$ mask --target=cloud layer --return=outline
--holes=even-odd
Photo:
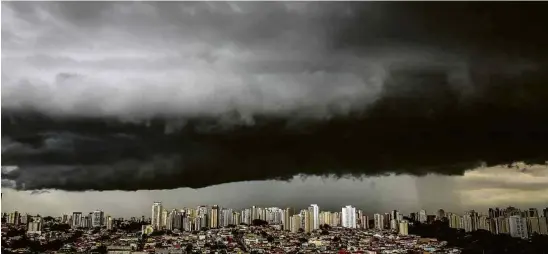
[[[426,173],[459,174],[481,162],[496,164],[527,160],[544,163],[547,159],[548,123],[546,53],[540,45],[546,41],[536,19],[544,4],[480,4],[480,13],[456,3],[451,9],[433,4],[381,3],[97,3],[2,2],[2,159],[4,165],[18,165],[18,170],[2,173],[3,178],[16,181],[16,188],[33,189],[54,188],[70,190],[153,189],[206,186],[235,181],[270,179],[289,179],[297,174],[324,175],[403,173],[422,175]],[[443,13],[463,22],[447,23]],[[454,14],[456,7],[467,19]]]

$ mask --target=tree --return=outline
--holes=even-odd
[[[49,222],[54,221],[54,218],[50,216],[47,216],[43,218],[44,223],[45,222]]]
[[[252,221],[252,225],[255,226],[263,226],[268,225],[268,222],[263,220],[257,219],[255,219]]]
[[[190,243],[188,244],[187,245],[185,249],[185,251],[190,252],[192,251],[193,247],[194,246]]]

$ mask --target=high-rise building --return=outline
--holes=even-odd
[[[32,216],[28,214],[25,215],[21,216],[20,217],[20,224],[22,225],[26,225],[33,220],[31,220],[32,218]]]
[[[362,215],[360,223],[361,224],[361,228],[365,229],[369,229],[370,225],[369,227],[369,217],[365,215]]]
[[[284,224],[283,226],[284,230],[290,231],[291,218],[294,214],[294,209],[292,208],[286,208],[284,212]]]
[[[342,218],[340,213],[338,212],[333,212],[335,213],[331,213],[331,219],[332,225],[330,226],[337,227],[341,225],[341,220]]]
[[[312,221],[313,216],[311,214],[311,208],[307,209],[309,210],[302,210],[301,212],[302,224],[302,228],[303,228],[305,233],[310,233],[313,229],[313,219]]]
[[[489,216],[491,218],[495,218],[500,217],[500,213],[499,208],[493,209],[494,208],[489,208],[489,212],[488,210]]]
[[[463,226],[465,231],[467,232],[471,232],[477,230],[478,226],[478,214],[473,210],[472,210],[468,212],[463,216],[463,222],[464,222]]]
[[[443,209],[439,209],[437,212],[436,216],[436,220],[441,220],[446,217],[445,211]]]
[[[380,230],[384,229],[384,217],[383,215],[376,213],[378,214],[374,214],[374,221],[375,229],[379,229]]]
[[[177,216],[177,212],[176,209],[173,209],[167,213],[166,223],[165,227],[167,231],[168,230],[172,231],[174,228],[173,226],[175,219],[176,221],[175,217]]]
[[[548,207],[546,208],[544,208],[543,211],[543,216],[546,218],[548,218]]]
[[[527,217],[537,217],[537,218],[539,217],[538,210],[539,209],[533,208],[529,208],[528,212],[527,216],[528,215]]]
[[[310,206],[311,210],[311,214],[312,226],[311,230],[314,230],[319,229],[319,206],[316,204],[311,204]]]
[[[61,223],[66,224],[70,223],[69,222],[69,216],[67,214],[63,214],[62,216]]]
[[[165,229],[167,225],[167,221],[169,213],[167,210],[168,209],[162,208],[162,210],[160,220],[160,227],[161,229]]]
[[[408,222],[405,220],[401,220],[403,221],[399,222],[399,234],[404,236],[408,235]]]
[[[154,230],[160,230],[161,228],[162,203],[160,202],[154,202],[152,206],[152,213],[151,220],[151,224]]]
[[[537,217],[528,217],[527,219],[526,217],[527,223],[528,234],[531,235],[537,233],[535,234],[540,234],[540,227],[539,218]]]
[[[232,209],[222,208],[220,213],[219,224],[220,227],[226,227],[231,224],[234,224],[233,219],[233,211]]]
[[[391,226],[391,218],[390,220],[391,216],[390,213],[385,213],[384,216],[383,221],[384,223],[383,228],[385,229],[389,229]]]
[[[525,239],[529,238],[528,237],[527,223],[525,219],[520,216],[514,215],[509,217],[509,225],[510,235],[513,237],[517,237]]]
[[[393,210],[390,214],[390,218],[389,219],[390,221],[394,219],[397,220],[397,219],[399,212],[397,210]]]
[[[87,216],[83,216],[80,222],[80,227],[85,228],[90,228],[91,226],[91,216],[92,218],[91,214]]]
[[[242,223],[241,218],[241,214],[238,212],[233,212],[233,223],[234,225],[238,225]]]
[[[80,212],[73,212],[72,219],[72,227],[75,228],[81,227],[82,221],[82,213]]]
[[[540,234],[544,235],[548,235],[548,218],[546,217],[539,217],[539,230]]]
[[[31,222],[28,223],[27,233],[30,234],[41,234],[42,224],[41,218],[39,217],[34,217]]]
[[[20,219],[20,213],[17,211],[13,211],[15,212],[10,213],[8,219],[8,224],[19,225]]]
[[[428,222],[427,221],[427,214],[425,210],[420,210],[419,215],[419,222],[424,223]]]
[[[342,215],[342,227],[349,228],[356,228],[356,209],[353,207],[349,205],[346,205],[348,206],[342,208],[341,217]]]
[[[489,231],[489,228],[488,217],[484,215],[480,215],[476,217],[477,219],[477,229],[475,230],[484,230]]]
[[[106,218],[106,226],[107,230],[112,230],[114,227],[114,223],[112,222],[114,222],[112,217],[107,215]]]
[[[399,231],[398,227],[399,225],[398,221],[396,219],[392,219],[390,225],[390,229],[395,231]]]
[[[498,217],[495,219],[496,227],[497,234],[510,234],[509,223],[509,219],[508,217],[504,217],[500,216],[502,217]]]
[[[449,218],[449,226],[452,228],[459,229],[463,228],[463,224],[462,226],[461,221],[462,217],[458,215],[454,214],[451,214]]]
[[[214,205],[211,209],[210,218],[209,227],[212,228],[218,228],[219,216],[219,209],[217,205]]]
[[[410,213],[410,216],[411,220],[416,221],[418,221],[418,217],[417,213]]]
[[[300,214],[299,214],[291,216],[290,222],[291,220],[290,227],[290,231],[293,233],[297,233],[301,227],[301,223],[302,219]]]
[[[103,222],[104,214],[104,212],[99,210],[95,210],[97,211],[92,212],[91,223],[91,227],[101,227]]]

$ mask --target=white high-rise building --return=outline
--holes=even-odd
[[[513,237],[517,237],[525,239],[528,238],[528,234],[527,225],[526,219],[521,217],[522,216],[515,215],[509,217],[509,225],[510,235]]]
[[[319,223],[319,206],[316,204],[311,204],[310,209],[311,207],[311,211],[312,210],[310,215],[311,217],[312,222],[311,226],[311,230],[314,230],[319,229],[320,224]]]
[[[342,214],[341,212],[342,218],[342,227],[349,228],[356,228],[356,209],[353,207],[349,205],[347,206],[342,208]]]
[[[162,229],[161,228],[161,220],[162,210],[162,206],[161,202],[154,202],[152,206],[152,210],[151,223],[152,227],[156,230]]]
[[[91,224],[92,227],[100,227],[103,225],[104,213],[103,211],[97,210],[92,213]]]
[[[381,214],[377,214],[379,213],[375,214],[374,215],[374,219],[375,229],[377,229],[382,230],[384,227],[384,216]]]

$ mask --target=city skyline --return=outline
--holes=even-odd
[[[250,224],[256,224],[256,220],[263,221],[270,225],[278,225],[281,229],[295,233],[302,228],[306,232],[320,230],[326,225],[354,229],[360,228],[365,229],[375,228],[379,230],[392,229],[403,235],[407,235],[409,222],[430,223],[437,221],[444,221],[452,228],[461,229],[470,232],[482,229],[495,234],[509,234],[513,237],[526,239],[534,233],[548,235],[548,206],[541,209],[533,208],[520,209],[513,206],[501,208],[497,207],[489,208],[488,213],[475,210],[470,210],[461,214],[439,208],[434,213],[428,212],[423,209],[405,215],[396,209],[388,212],[376,213],[371,216],[350,205],[344,206],[338,211],[331,211],[322,209],[316,204],[312,204],[304,209],[254,206],[240,210],[216,205],[202,205],[194,208],[188,207],[171,208],[163,206],[161,201],[155,201],[152,205],[150,217],[116,218],[99,209],[89,213],[73,212],[69,215],[65,214],[53,218],[59,223],[65,223],[74,229],[79,228],[95,228],[107,226],[109,230],[123,221],[140,222],[143,226],[143,233],[149,226],[153,231],[172,230],[176,229],[191,231],[229,227],[231,225]],[[3,222],[12,225],[25,225],[31,222],[37,222],[38,224],[29,224],[29,231],[40,233],[42,218],[48,217],[39,215],[34,216],[13,211],[9,213],[2,213]]]
[[[31,191],[24,192],[3,188],[2,209],[49,213],[61,213],[68,210],[92,210],[110,207],[111,213],[122,216],[138,216],[149,213],[148,204],[157,200],[164,200],[164,204],[171,206],[182,204],[193,206],[207,203],[236,208],[241,208],[253,205],[270,206],[296,206],[316,203],[321,206],[333,209],[350,204],[371,213],[377,210],[389,210],[394,207],[406,212],[424,208],[428,210],[435,210],[444,207],[451,210],[462,211],[473,209],[486,209],[493,206],[507,206],[512,204],[522,207],[531,207],[542,208],[548,201],[548,186],[542,183],[548,182],[548,166],[541,165],[525,166],[521,163],[517,168],[504,166],[483,168],[468,172],[465,176],[457,177],[430,175],[424,177],[394,176],[366,177],[362,179],[342,178],[296,177],[291,182],[268,181],[258,181],[227,184],[194,190],[190,189],[126,192],[116,191],[73,193],[53,190],[49,193],[31,194]],[[70,204],[63,200],[71,200]],[[432,188],[438,191],[432,193]]]

